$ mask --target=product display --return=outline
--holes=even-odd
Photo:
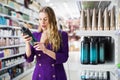
[[[113,61],[112,55],[113,56],[112,54],[114,53],[114,50],[111,49],[114,49],[114,40],[110,37],[98,36],[100,37],[96,36],[85,36],[81,38],[81,52],[80,50],[81,54],[80,52],[81,57],[80,58],[81,64],[102,64],[106,62],[107,61]]]
[[[25,8],[24,5],[24,0],[19,0],[20,3],[19,4],[17,0],[0,0],[0,80],[20,80],[20,78],[23,78],[18,76],[25,76],[26,72],[27,74],[29,70],[33,68],[34,64],[34,62],[30,64],[31,63],[27,63],[27,65],[23,65],[26,64],[24,57],[25,51],[25,45],[21,37],[21,27],[18,25],[21,24],[29,26],[26,28],[37,29],[38,25],[38,12],[31,9]],[[23,33],[26,33],[25,29],[22,28]],[[29,32],[30,34],[30,31]]]
[[[110,72],[108,71],[83,71],[81,74],[81,80],[110,80]]]
[[[91,10],[93,12],[89,12],[91,11],[89,9],[85,10],[83,10],[85,9],[81,10],[81,15],[80,13],[81,20],[80,25],[81,23],[80,28],[80,30],[95,30],[93,31],[102,30],[116,30],[115,21],[115,10],[114,12],[115,8],[113,6],[112,9],[108,10],[108,8],[105,8],[103,11],[101,8],[97,9],[95,8]],[[92,18],[91,20],[91,16],[92,14]]]

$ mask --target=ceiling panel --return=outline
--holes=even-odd
[[[38,1],[41,5],[42,6],[50,6],[54,9],[55,13],[57,16],[57,17],[72,18],[78,18],[80,15],[80,10],[83,9],[92,8],[90,9],[94,8],[98,9],[97,8],[105,9],[110,3],[110,1],[91,1],[87,0],[89,1],[77,0],[38,0]]]
[[[44,6],[51,6],[54,10],[56,14],[58,17],[71,18],[75,18],[80,16],[79,10],[77,5],[76,0],[48,0],[50,1],[46,0],[38,0],[41,5]]]

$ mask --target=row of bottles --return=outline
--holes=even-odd
[[[6,46],[17,45],[21,43],[20,40],[20,38],[14,37],[0,37],[0,47]]]
[[[22,64],[20,64],[18,65],[8,69],[6,69],[2,71],[0,71],[0,76],[0,80],[11,80],[24,72],[24,70]],[[1,77],[1,75],[5,75],[3,74],[9,74],[4,76]]]
[[[21,52],[18,47],[16,47],[14,48],[6,49],[0,50],[0,58],[11,56],[17,54],[19,54]]]
[[[114,42],[111,41],[111,37],[104,37],[100,36],[102,37],[88,36],[90,37],[82,37],[81,40],[81,55],[80,59],[82,64],[94,64],[105,63],[105,60],[107,60],[105,56],[109,55],[110,55],[110,51],[109,53],[111,46],[114,46]],[[109,49],[106,49],[106,47],[108,47],[109,45]],[[111,52],[112,54],[112,51]],[[107,52],[107,55],[106,54]]]
[[[0,32],[0,36],[20,36],[21,35],[21,31],[17,29],[15,29],[11,27],[4,26],[2,27],[1,25]]]
[[[92,11],[91,13],[91,10],[87,9],[88,10],[81,10],[81,19],[80,26],[80,30],[115,30],[116,29],[115,24],[115,19],[114,6],[109,12],[107,8],[102,12],[102,10],[101,9],[97,10],[94,8]]]
[[[81,76],[81,80],[110,80],[110,72],[108,71],[82,71]]]
[[[4,59],[0,61],[0,65],[1,65],[0,69],[7,67],[9,67],[15,64],[17,64],[24,61],[24,57],[25,56],[21,55],[13,58]]]

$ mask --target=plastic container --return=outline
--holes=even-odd
[[[97,38],[95,37],[91,37],[90,46],[90,64],[98,64],[98,47]]]
[[[31,42],[30,42],[33,47],[34,43],[35,41],[36,43],[36,40],[29,29],[24,27],[23,25],[19,25],[21,26],[21,32],[26,35],[29,35],[29,37],[33,37],[32,38]]]
[[[99,63],[105,63],[105,41],[104,37],[99,37],[99,48],[98,46],[99,50],[98,48],[99,53],[98,58]]]
[[[89,59],[90,54],[89,47],[89,42],[88,37],[82,37],[83,39],[81,42],[81,63],[84,64],[88,64],[90,62]]]

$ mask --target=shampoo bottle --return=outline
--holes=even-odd
[[[105,61],[105,38],[103,37],[99,37],[99,47],[98,51],[99,51],[98,59],[99,63],[104,63]]]
[[[90,46],[90,64],[97,64],[98,62],[98,49],[97,38],[95,37],[91,37]]]
[[[83,39],[81,42],[81,63],[84,64],[88,64],[89,62],[89,53],[90,55],[89,48],[89,42],[88,37],[82,37]]]
[[[29,35],[29,37],[32,37],[31,45],[33,46],[35,44],[33,43],[37,41],[36,40],[32,34],[30,30],[22,25],[21,26],[21,32],[26,35]]]

